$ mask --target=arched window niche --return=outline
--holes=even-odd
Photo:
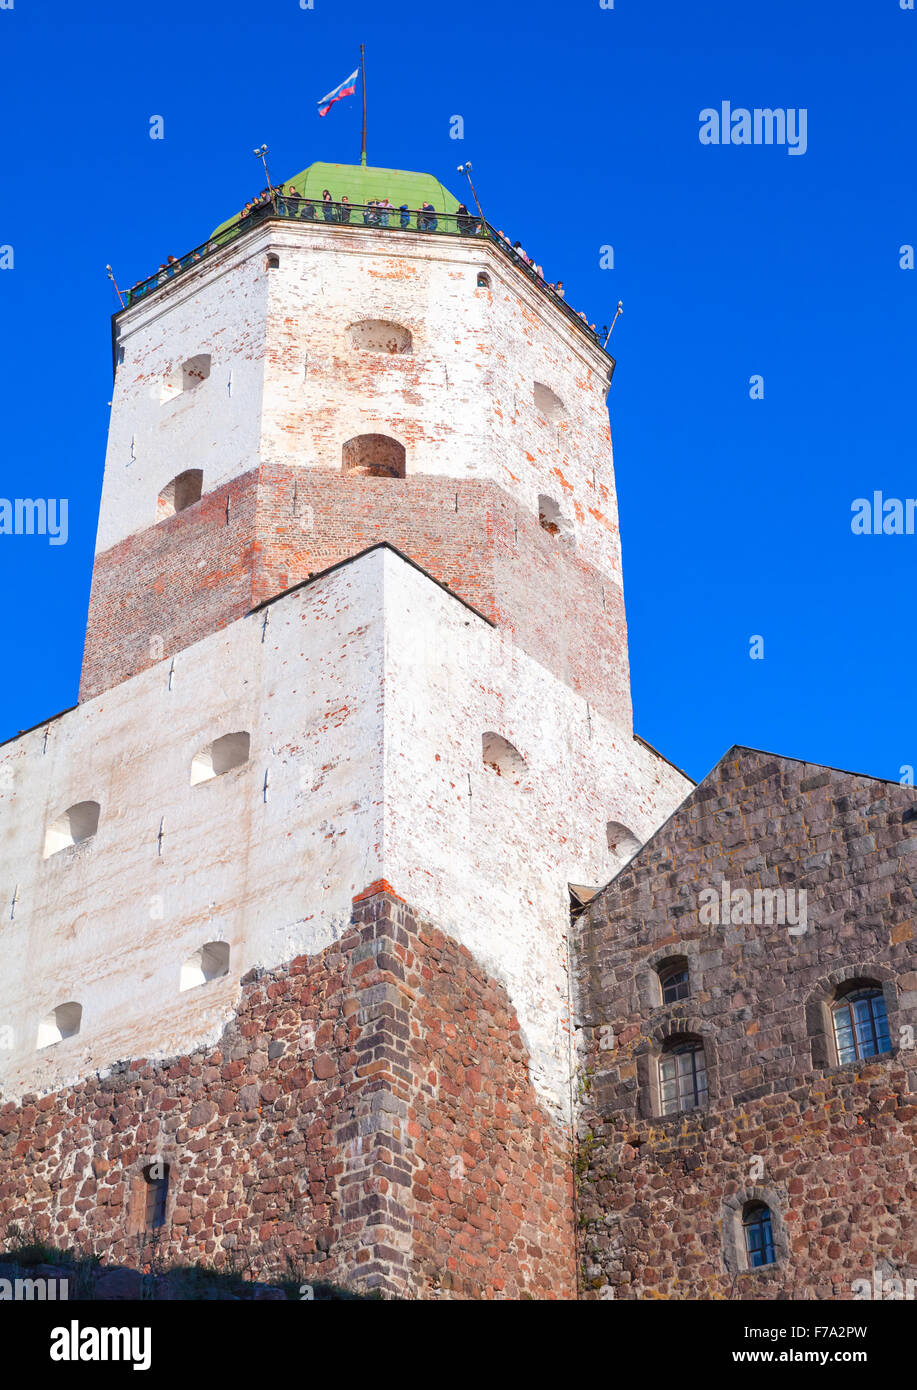
[[[190,781],[192,787],[223,775],[247,763],[250,755],[250,734],[244,730],[224,735],[203,748],[192,758]]]
[[[533,387],[533,394],[535,409],[546,420],[552,423],[560,423],[566,416],[567,412],[563,400],[550,388],[543,383],[536,381]]]
[[[82,1005],[74,1001],[69,1001],[54,1008],[39,1024],[36,1046],[40,1050],[61,1042],[78,1034],[81,1028],[82,1012]]]
[[[789,1240],[782,1214],[786,1204],[786,1193],[770,1186],[750,1186],[742,1189],[724,1199],[721,1220],[723,1260],[727,1271],[733,1275],[747,1274],[765,1276],[774,1273],[789,1260]]]
[[[353,437],[342,445],[342,471],[347,475],[386,478],[404,478],[406,474],[406,451],[404,445],[392,437],[381,434],[372,433]]]
[[[516,785],[523,780],[526,768],[525,759],[518,749],[507,739],[495,731],[486,731],[482,736],[482,760],[486,768],[494,774]]]
[[[608,820],[605,831],[607,845],[612,861],[612,869],[615,874],[636,854],[641,847],[641,841],[627,825],[615,820]]]
[[[68,848],[84,842],[94,837],[98,829],[100,814],[100,804],[94,801],[83,801],[70,807],[59,816],[47,827],[44,844],[43,857],[48,858]]]
[[[201,469],[190,469],[174,477],[161,491],[157,500],[157,520],[162,520],[188,508],[200,500],[202,495],[203,473]]]
[[[230,948],[228,942],[212,941],[205,944],[182,964],[180,975],[179,992],[184,992],[198,987],[229,974]]]
[[[351,347],[356,350],[389,355],[408,355],[412,353],[413,339],[410,330],[402,324],[390,321],[377,319],[364,319],[349,325],[348,336]]]

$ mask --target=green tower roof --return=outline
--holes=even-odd
[[[415,172],[366,166],[316,162],[295,176],[282,182],[282,190],[287,193],[292,184],[300,195],[309,197],[317,204],[321,203],[323,190],[327,188],[337,203],[344,194],[352,204],[361,205],[373,200],[388,198],[396,209],[403,204],[416,211],[424,202],[431,203],[438,212],[454,213],[459,205],[458,200],[433,175]],[[215,229],[214,235],[239,217],[238,212]]]

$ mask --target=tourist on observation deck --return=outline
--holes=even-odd
[[[406,229],[409,226],[411,214],[407,204],[402,204],[400,207],[400,225],[402,229]]]
[[[389,227],[389,212],[393,210],[393,206],[387,197],[378,202],[377,206],[380,211],[381,226]]]
[[[329,190],[325,189],[322,194],[323,206],[323,214],[325,222],[330,222],[334,221],[334,206],[331,194]]]
[[[565,296],[565,293],[563,283],[562,281],[558,280],[555,287],[555,292],[562,300]]]
[[[435,215],[435,207],[430,203],[426,201],[422,205],[422,217],[418,219],[418,225],[422,230],[433,231],[437,229],[438,221]]]
[[[342,194],[340,205],[340,219],[341,223],[349,223],[351,218],[352,207],[347,196]]]
[[[289,217],[299,217],[301,198],[294,184],[290,184],[286,199],[286,206]]]
[[[470,215],[466,205],[462,203],[458,207],[456,215],[457,226],[460,233],[466,235],[471,234],[474,229],[474,218]]]
[[[251,216],[256,219],[260,220],[268,214],[271,208],[272,198],[270,189],[263,189],[256,200],[251,205]]]

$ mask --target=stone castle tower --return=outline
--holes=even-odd
[[[616,501],[606,398],[614,365],[585,324],[491,236],[455,218],[456,199],[428,175],[315,164],[294,181],[304,200],[279,202],[217,230],[201,248],[137,288],[115,320],[116,374],[79,703],[0,749],[0,887],[7,907],[0,978],[2,1215],[115,1261],[200,1260],[221,1265],[248,1251],[268,1276],[289,1255],[308,1273],[410,1296],[569,1296],[576,1291],[570,1146],[574,1069],[569,970],[570,889],[602,886],[683,800],[691,783],[633,733]],[[379,197],[434,213],[373,223],[320,216],[324,187],[358,205]]]

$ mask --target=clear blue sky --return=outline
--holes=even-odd
[[[611,399],[637,730],[697,778],[735,741],[890,778],[917,759],[916,536],[852,536],[850,502],[879,488],[889,497],[917,496],[914,441],[917,272],[898,269],[898,246],[916,242],[917,16],[892,0],[778,0],[762,3],[625,0],[513,5],[315,0],[311,12],[292,0],[127,6],[121,1],[18,0],[0,15],[0,245],[14,246],[15,268],[0,272],[4,449],[0,495],[70,498],[70,542],[56,548],[39,538],[0,536],[1,739],[76,702],[111,390],[109,315],[114,307],[105,262],[128,284],[192,246],[263,184],[251,150],[265,140],[276,180],[317,159],[352,162],[359,157],[359,96],[319,120],[315,101],[356,67],[359,41],[367,43],[370,163],[432,171],[460,193],[455,164],[470,157],[484,211],[567,284],[569,298],[601,324],[624,301],[613,344],[618,363]],[[734,107],[806,108],[808,149],[801,157],[773,147],[704,147],[698,140],[700,110],[728,99]],[[749,377],[764,375],[764,400],[749,399]],[[465,141],[448,138],[453,114],[465,118]],[[614,246],[614,270],[599,269],[600,246]],[[150,116],[164,117],[165,139],[149,139]],[[749,639],[764,636],[764,660],[749,659]]]

